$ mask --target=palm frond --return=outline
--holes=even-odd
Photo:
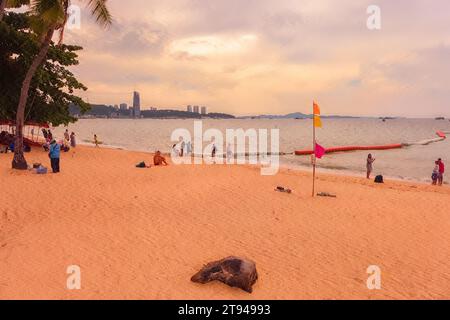
[[[31,3],[31,9],[34,15],[38,16],[42,23],[47,26],[54,25],[59,27],[63,25],[65,18],[65,12],[64,8],[63,1],[59,0],[32,0]]]
[[[6,1],[6,8],[19,8],[24,5],[28,5],[30,4],[30,0],[3,0]]]
[[[92,14],[95,18],[97,22],[98,23],[104,27],[107,27],[111,25],[113,20],[106,3],[108,1],[106,0],[88,0],[88,6],[90,9]]]

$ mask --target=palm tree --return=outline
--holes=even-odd
[[[39,35],[40,47],[38,54],[34,58],[27,72],[22,84],[16,116],[16,135],[14,153],[14,157],[12,163],[12,168],[23,170],[27,169],[27,163],[24,156],[23,149],[23,130],[26,104],[28,99],[31,82],[37,70],[45,60],[53,37],[56,31],[60,30],[60,43],[61,43],[65,25],[68,15],[68,10],[71,0],[29,0],[28,2],[31,8],[32,14],[34,18],[34,31]],[[85,0],[92,14],[96,19],[97,23],[104,27],[109,26],[112,22],[112,18],[106,4],[107,0]],[[2,0],[6,2],[11,0]]]
[[[4,14],[6,6],[6,0],[0,0],[0,21],[2,21]]]

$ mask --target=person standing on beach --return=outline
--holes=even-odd
[[[184,155],[184,150],[186,145],[184,140],[182,140],[180,146],[180,157],[183,157]]]
[[[192,146],[191,141],[188,141],[186,145],[186,152],[188,156],[191,154],[192,150]]]
[[[42,132],[45,140],[47,141],[48,135],[48,133],[46,129],[44,128],[42,128]]]
[[[76,146],[76,137],[74,132],[72,132],[70,136],[70,143],[71,147],[75,148]]]
[[[96,134],[94,134],[94,141],[95,147],[99,148],[97,147],[99,147],[99,143],[98,138]]]
[[[367,179],[370,179],[370,176],[373,171],[373,163],[377,159],[373,158],[372,154],[369,154],[367,160]]]
[[[69,142],[70,138],[69,133],[67,128],[64,133],[64,140],[68,142]]]
[[[53,135],[50,129],[49,129],[47,134],[47,138],[49,142],[53,141]]]
[[[443,179],[445,171],[445,167],[444,163],[440,157],[438,160],[439,167],[438,184],[440,186],[444,185],[443,184]]]
[[[59,173],[60,171],[60,145],[55,142],[57,141],[53,140],[52,139],[49,150],[49,156],[51,161],[51,165],[53,173]]]
[[[435,165],[432,175],[432,185],[437,185],[438,180],[439,176],[439,161],[435,161]]]
[[[214,162],[215,160],[217,149],[215,144],[213,144],[212,149],[211,157]]]
[[[227,148],[226,155],[227,153],[227,161],[230,162],[233,157],[233,152],[232,147],[230,143],[228,143]]]

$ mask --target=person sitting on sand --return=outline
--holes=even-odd
[[[445,166],[441,158],[438,159],[439,170],[438,181],[438,185],[441,186],[443,185],[443,179],[445,171]]]
[[[437,185],[438,180],[439,176],[439,161],[435,161],[435,165],[432,175],[432,185]]]
[[[373,171],[373,163],[377,159],[373,158],[372,154],[369,154],[367,160],[367,179],[370,179],[370,176]]]
[[[61,150],[65,152],[66,152],[70,151],[69,142],[69,141],[64,139],[60,145]]]
[[[160,151],[157,151],[154,156],[154,160],[153,158],[154,164],[156,166],[163,166],[161,165],[167,166],[168,164],[165,158],[165,157],[162,156]]]

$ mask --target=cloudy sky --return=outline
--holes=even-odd
[[[118,104],[122,102],[131,103],[133,89],[140,91],[143,107],[180,108],[189,104],[207,105],[212,112],[225,112],[242,115],[267,113],[280,114],[299,111],[309,113],[313,99],[317,100],[325,113],[349,115],[450,116],[450,0],[187,0],[154,1],[150,0],[110,0],[109,5],[114,18],[114,25],[106,30],[96,26],[84,9],[81,16],[81,28],[68,31],[65,41],[82,45],[81,64],[73,70],[90,89],[84,96],[92,103]],[[367,25],[367,7],[374,4],[381,8],[381,30],[368,30]]]

